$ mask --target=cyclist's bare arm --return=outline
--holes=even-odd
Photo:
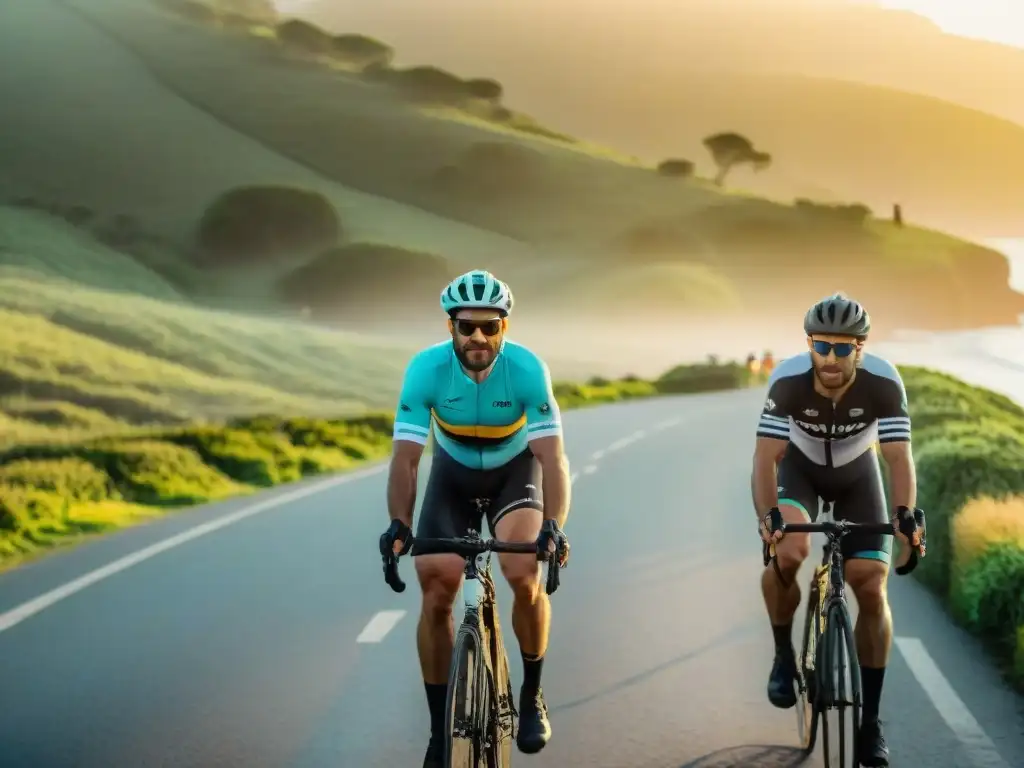
[[[394,440],[390,464],[387,488],[387,502],[389,519],[398,519],[410,527],[412,526],[416,495],[419,464],[425,447],[420,443],[407,440]]]
[[[890,470],[891,498],[892,506],[905,506],[913,509],[916,504],[916,469],[912,453],[911,442],[889,442],[881,444],[881,453]]]
[[[562,436],[557,434],[532,439],[529,443],[530,449],[541,465],[542,471],[544,518],[554,519],[560,528],[564,527],[569,511],[571,496],[571,483],[568,460],[565,454]]]
[[[413,356],[407,365],[395,413],[392,455],[390,464],[387,491],[387,502],[389,519],[397,519],[412,527],[419,464],[430,433],[432,400],[431,389],[435,377],[425,351]]]
[[[788,446],[788,440],[758,436],[756,440],[751,481],[752,498],[759,520],[767,514],[769,509],[778,505],[777,478],[777,465],[783,456]]]
[[[910,441],[881,443],[881,453],[889,468],[892,507],[905,506],[913,509],[916,505],[916,470]],[[893,561],[894,567],[901,567],[909,561],[912,550],[905,544],[902,536],[896,535],[898,551]]]

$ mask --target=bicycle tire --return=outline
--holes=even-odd
[[[821,648],[818,614],[820,607],[817,587],[813,587],[808,598],[801,650],[797,665],[797,704],[796,709],[798,737],[803,755],[811,755],[816,744],[820,712],[819,707],[817,677]],[[807,667],[809,658],[811,665]]]
[[[446,735],[444,751],[444,765],[448,768],[479,768],[487,764],[483,739],[486,733],[484,719],[488,710],[488,689],[482,643],[476,629],[465,625],[460,628],[455,641],[449,678],[446,706]]]
[[[862,697],[859,663],[851,618],[845,602],[838,600],[829,605],[823,647],[823,655],[819,678],[823,694],[822,720],[824,760],[825,768],[858,768],[857,746],[860,732],[860,716]],[[835,727],[831,726],[829,715],[834,712],[838,713]]]

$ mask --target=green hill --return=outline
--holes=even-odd
[[[673,3],[656,0],[602,5],[598,14],[587,0],[554,3],[526,0],[501,7],[450,0],[418,5],[396,0],[360,3],[349,0],[312,0],[295,12],[335,32],[361,31],[396,47],[396,67],[424,63],[501,80],[509,100],[563,131],[620,148],[652,162],[679,153],[699,154],[699,139],[715,130],[732,129],[748,134],[780,160],[777,173],[743,176],[744,185],[763,194],[857,199],[879,209],[900,201],[911,219],[942,229],[988,237],[1023,235],[1024,225],[1017,202],[1024,191],[1024,50],[946,35],[922,16],[847,0],[783,0],[737,4],[708,0]]]
[[[841,274],[843,286],[870,305],[881,334],[897,326],[947,328],[1013,322],[1024,300],[1007,288],[1008,265],[1001,255],[940,233],[894,224],[850,200],[843,206],[764,199],[717,186],[679,162],[676,176],[545,127],[506,104],[501,82],[425,67],[392,69],[387,45],[360,37],[334,38],[304,25],[273,28],[260,21],[171,0],[146,5],[122,0],[69,0],[62,4],[22,4],[0,8],[0,99],[17,106],[0,125],[0,144],[10,148],[0,178],[0,307],[4,320],[0,398],[9,440],[51,440],[76,430],[123,430],[195,419],[218,420],[269,411],[330,416],[390,405],[403,363],[414,346],[438,339],[436,292],[446,277],[473,266],[493,269],[514,285],[519,309],[516,327],[562,371],[619,374],[637,340],[612,336],[629,317],[706,328],[708,320],[761,328],[793,312],[765,298],[780,291],[799,306],[837,287],[836,258],[857,266]],[[548,332],[568,314],[587,332],[569,348]],[[761,175],[790,173],[784,155]],[[701,335],[702,356],[715,342]],[[679,346],[661,353],[678,360]]]

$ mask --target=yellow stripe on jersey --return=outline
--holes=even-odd
[[[436,411],[432,407],[431,414],[434,419],[443,430],[452,434],[464,437],[474,437],[496,439],[502,439],[512,436],[526,424],[526,414],[524,413],[514,423],[502,426],[484,425],[451,425],[439,417]]]

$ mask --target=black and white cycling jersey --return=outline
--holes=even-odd
[[[757,436],[790,441],[812,464],[831,469],[846,467],[869,450],[876,441],[881,443],[911,441],[911,424],[903,382],[895,366],[886,360],[868,353],[864,353],[854,381],[837,404],[814,389],[814,375],[811,354],[807,352],[784,360],[775,369],[769,381],[769,391],[759,418]]]

